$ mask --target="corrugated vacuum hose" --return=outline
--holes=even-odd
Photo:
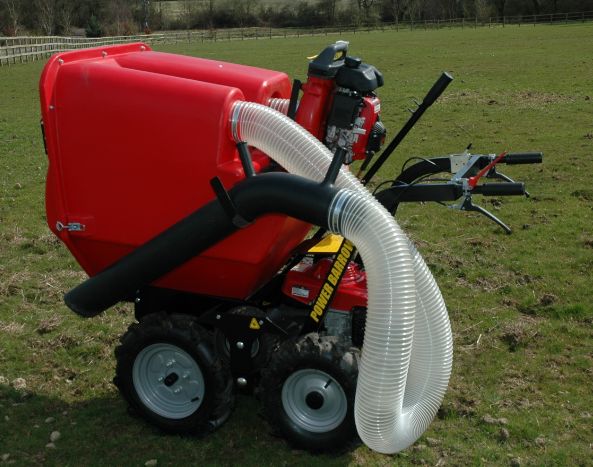
[[[437,412],[447,387],[452,365],[452,336],[447,311],[438,287],[420,255],[391,216],[347,169],[342,168],[335,185],[343,189],[333,200],[329,212],[328,224],[330,229],[350,239],[360,252],[367,273],[368,293],[368,312],[355,403],[355,421],[360,438],[371,448],[382,453],[395,453],[409,446],[425,431]],[[284,115],[268,107],[253,103],[236,102],[232,114],[232,135],[237,142],[243,141],[263,151],[290,172],[322,182],[332,159],[332,153],[304,129]]]

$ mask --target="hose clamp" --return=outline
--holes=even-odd
[[[345,205],[348,200],[353,194],[350,190],[342,189],[336,195],[332,200],[328,212],[328,226],[331,231],[338,233],[343,233],[339,231],[340,221]]]
[[[239,117],[241,110],[242,103],[236,102],[233,107],[231,118],[231,128],[232,136],[235,142],[238,143],[242,141],[239,134]]]

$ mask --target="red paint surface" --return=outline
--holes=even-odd
[[[285,295],[304,304],[310,304],[317,296],[333,263],[330,258],[323,258],[315,263],[304,267],[300,266],[288,272],[282,290]],[[329,308],[344,311],[350,311],[356,307],[367,307],[367,290],[366,273],[355,263],[350,262],[346,270]],[[309,291],[308,297],[303,297],[294,293],[293,288],[301,289],[305,289]]]

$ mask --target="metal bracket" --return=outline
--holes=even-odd
[[[238,212],[228,193],[224,187],[221,181],[218,177],[215,177],[210,180],[210,184],[217,198],[221,204],[224,210],[235,226],[239,228],[244,228],[250,225],[251,222],[242,217]]]
[[[65,230],[69,232],[83,232],[87,229],[85,225],[78,222],[73,222],[65,224],[60,221],[56,221],[56,230],[59,232]]]

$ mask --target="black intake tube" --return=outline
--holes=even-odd
[[[90,278],[67,293],[64,298],[68,307],[83,317],[93,317],[119,302],[133,297],[137,290],[153,282],[225,238],[238,229],[220,201],[215,199],[181,220],[98,274]],[[327,229],[327,220],[330,203],[339,190],[331,184],[322,185],[305,178],[286,173],[270,173],[251,177],[240,182],[228,192],[237,214],[244,219],[251,221],[264,214],[281,213]]]

